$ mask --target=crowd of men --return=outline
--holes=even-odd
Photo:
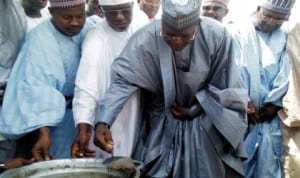
[[[95,157],[104,159],[112,155],[129,157],[143,162],[142,177],[171,178],[232,178],[241,177],[267,178],[296,177],[300,175],[297,171],[300,159],[300,99],[299,95],[300,25],[289,28],[288,22],[295,0],[262,0],[255,11],[248,18],[237,22],[233,21],[223,22],[224,17],[229,13],[228,0],[48,0],[0,0],[0,92],[1,97],[0,118],[0,164],[1,171],[22,166],[36,162],[54,159]]]

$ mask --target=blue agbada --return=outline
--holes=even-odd
[[[134,158],[143,161],[145,174],[150,177],[164,177],[183,178],[208,177],[215,178],[228,176],[228,169],[242,177],[243,173],[241,158],[246,156],[244,150],[242,139],[247,127],[246,120],[247,93],[243,86],[241,78],[235,62],[236,51],[232,48],[232,39],[224,27],[210,19],[204,17],[199,23],[200,27],[192,44],[187,47],[191,50],[186,55],[190,64],[187,68],[182,69],[173,56],[173,51],[160,35],[161,29],[161,21],[155,21],[137,32],[130,40],[121,54],[112,64],[113,74],[112,83],[100,105],[101,111],[97,117],[97,121],[113,124],[115,118],[130,95],[139,88],[145,96],[144,104],[143,121],[146,123],[139,136]],[[176,103],[189,108],[195,102],[202,105],[204,113],[190,120],[181,121],[173,117],[170,107]]]
[[[256,108],[260,108],[269,103],[273,104],[277,106],[282,106],[282,99],[288,89],[289,65],[289,60],[285,49],[287,37],[287,33],[281,29],[274,30],[274,32],[266,33],[256,30],[252,22],[239,26],[238,33],[242,55],[241,60],[237,61],[241,69],[243,78],[248,88],[249,100],[254,103]],[[282,177],[281,157],[283,152],[281,128],[279,117],[277,116],[270,122],[258,123],[255,125],[250,125],[245,137],[245,141],[248,157],[244,162],[244,166],[246,177],[265,178],[265,177],[280,178]]]
[[[45,126],[51,126],[51,132],[52,144],[50,152],[57,158],[65,158],[70,157],[70,147],[75,136],[76,132],[74,125],[73,117],[71,109],[66,109],[66,105],[72,100],[66,102],[65,97],[69,97],[73,96],[74,85],[75,77],[81,54],[81,44],[83,37],[89,26],[87,21],[82,31],[78,35],[71,37],[66,36],[57,31],[49,18],[44,22],[32,31],[26,36],[26,40],[19,54],[10,76],[6,90],[0,122],[0,127],[1,133],[10,139],[17,139],[30,132]]]

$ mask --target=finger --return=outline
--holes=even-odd
[[[113,149],[113,143],[112,142],[108,142],[105,146],[106,146],[106,149],[108,153],[112,153]]]
[[[114,143],[113,140],[111,133],[109,129],[107,129],[106,134],[106,148],[110,154],[112,152]]]
[[[105,147],[106,143],[103,135],[95,135],[94,140],[93,139],[94,145],[95,145],[105,151],[107,151]]]
[[[71,154],[72,158],[77,158],[77,154],[79,151],[78,145],[77,144],[73,144],[71,148]]]
[[[44,149],[43,151],[44,155],[44,160],[47,160],[45,161],[50,160],[51,160],[51,156],[49,154],[48,149]]]
[[[176,109],[172,108],[171,109],[172,114],[176,117],[179,117],[179,113]]]
[[[79,151],[75,153],[74,158],[81,158],[85,157],[85,153],[83,152],[82,152]]]
[[[107,128],[105,134],[106,143],[109,143],[107,144],[113,145],[114,144],[113,141],[112,135],[110,130]]]
[[[91,150],[87,148],[85,151],[84,156],[87,157],[95,157],[96,155],[96,151],[95,150]]]
[[[25,159],[23,163],[25,164],[23,165],[33,164],[31,163],[35,162],[35,159],[33,158],[29,159]]]
[[[41,155],[41,152],[39,151],[35,151],[32,153],[35,160],[38,161],[42,161],[43,159]]]

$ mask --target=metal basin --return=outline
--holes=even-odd
[[[101,159],[87,159],[65,159],[46,161],[36,163],[7,171],[0,175],[0,178],[128,178],[131,176],[123,172],[109,169],[101,163],[104,161]],[[134,161],[138,169],[142,167],[142,162]]]

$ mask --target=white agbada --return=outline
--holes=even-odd
[[[134,8],[133,17],[132,21],[127,31],[123,32],[117,32],[110,27],[106,20],[100,22],[88,32],[82,46],[82,55],[80,65],[77,73],[76,84],[73,102],[73,113],[76,126],[80,123],[87,123],[93,126],[96,114],[100,112],[97,106],[103,97],[105,92],[109,86],[111,81],[111,65],[114,59],[119,55],[129,39],[135,31],[144,25],[148,22],[146,15],[136,8]],[[114,146],[114,156],[130,156],[133,148],[135,134],[138,123],[138,113],[140,105],[139,97],[139,93],[135,93],[128,101],[111,128],[113,134]],[[91,141],[90,147],[96,149],[97,153],[96,157],[101,158],[105,158],[109,156],[106,152],[102,151],[94,146]]]

